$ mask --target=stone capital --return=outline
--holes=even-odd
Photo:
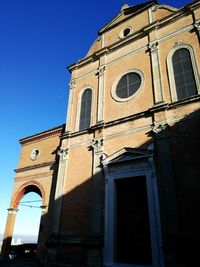
[[[7,211],[8,211],[8,215],[11,214],[16,214],[17,213],[19,209],[15,208],[8,208]]]
[[[102,76],[105,72],[105,65],[101,66],[98,68],[98,70],[97,74],[100,76]]]
[[[93,149],[94,153],[102,153],[103,151],[103,139],[95,139],[93,140],[92,140],[90,145],[89,148]]]
[[[170,127],[167,123],[165,124],[152,124],[151,129],[152,127],[152,132],[155,134],[164,135],[169,128]]]
[[[58,152],[56,153],[60,156],[60,160],[66,160],[67,158],[68,152],[68,148],[60,148]]]
[[[158,49],[158,43],[159,45],[158,41],[152,41],[154,42],[150,42],[148,45],[148,48],[152,54],[153,53],[156,52]]]
[[[76,84],[76,80],[74,79],[73,79],[69,82],[70,90],[74,89],[74,88]]]
[[[196,21],[194,24],[195,29],[200,33],[200,21]]]

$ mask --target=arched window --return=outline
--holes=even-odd
[[[83,92],[81,100],[80,116],[79,121],[79,131],[90,127],[91,119],[91,115],[92,97],[92,91],[91,89],[87,89]]]
[[[177,100],[180,100],[196,94],[197,94],[197,88],[194,73],[192,64],[189,50],[185,48],[181,48],[181,49],[176,50],[172,57],[172,62],[174,74],[175,83],[177,96]]]
[[[184,44],[179,44],[177,41],[177,43],[174,48],[173,48],[169,54],[167,59],[167,63],[169,78],[170,89],[171,93],[172,101],[178,101],[200,93],[199,82],[199,76],[194,52],[192,47],[188,45]]]

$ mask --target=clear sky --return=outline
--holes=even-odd
[[[102,27],[119,12],[123,4],[135,5],[146,1],[140,0],[100,0],[102,1],[80,0],[73,1],[67,0],[0,0],[0,124],[1,122],[0,141],[1,150],[0,158],[0,234],[4,232],[8,208],[12,191],[15,174],[13,170],[17,168],[18,159],[20,151],[19,139],[65,123],[68,97],[68,85],[70,76],[65,67],[75,62],[79,59],[84,57],[95,39],[98,37],[97,32]],[[19,217],[16,230],[18,234],[25,233],[27,220],[23,217]],[[189,2],[185,0],[158,1],[178,8]],[[34,209],[27,208],[26,213],[26,218],[28,213],[32,214],[33,218],[38,216],[32,210]],[[28,230],[32,235],[37,232],[37,227]],[[40,222],[37,220],[36,225]]]

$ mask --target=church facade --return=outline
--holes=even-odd
[[[71,76],[67,117],[66,124],[20,140],[22,147],[14,185],[14,189],[9,210],[3,249],[3,253],[7,254],[19,202],[24,195],[30,192],[37,192],[43,198],[41,224],[38,243],[38,262],[47,266],[91,266],[122,267],[126,266],[177,267],[195,266],[200,248],[200,170],[199,157],[200,145],[199,138],[200,122],[200,1],[195,1],[179,9],[152,1],[134,6],[124,5],[118,15],[100,29],[98,38],[91,47],[86,57],[69,66]]]

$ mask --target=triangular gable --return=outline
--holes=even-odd
[[[103,165],[112,164],[117,163],[123,161],[127,161],[142,158],[146,158],[152,156],[152,154],[153,154],[151,150],[140,149],[128,148],[124,148],[120,150],[109,156],[105,159],[102,162]]]
[[[127,6],[122,7],[122,9],[118,15],[116,16],[102,28],[99,32],[99,34],[101,34],[106,31],[112,28],[121,22],[128,19],[129,18],[133,16],[137,13],[144,10],[145,9],[153,5],[153,4],[157,4],[157,2],[158,1],[154,0],[152,1],[151,1],[144,3],[129,7]]]

